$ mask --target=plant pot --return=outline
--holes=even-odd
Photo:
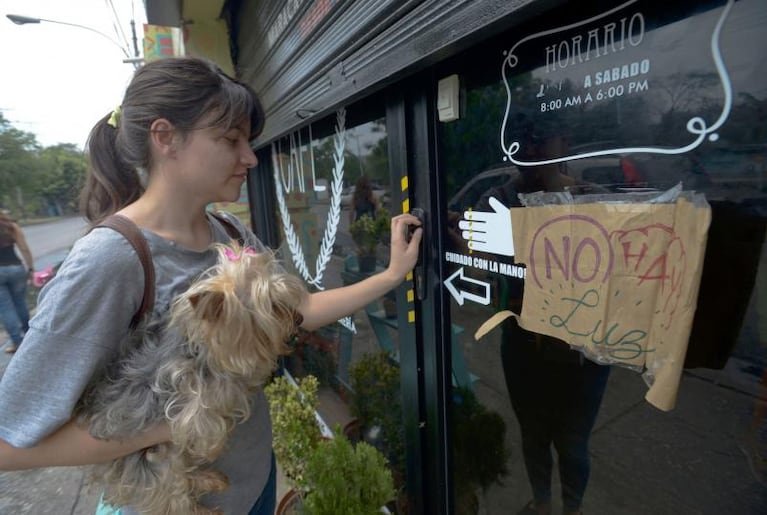
[[[344,425],[342,431],[343,435],[347,438],[354,444],[362,441],[361,426],[359,419],[353,418]]]
[[[358,265],[360,273],[370,273],[375,271],[376,265],[376,255],[358,255]]]
[[[300,495],[295,489],[289,489],[282,497],[275,511],[275,515],[297,515],[301,514],[302,500]]]

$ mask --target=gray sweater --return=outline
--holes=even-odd
[[[53,280],[41,292],[36,313],[20,348],[14,356],[0,382],[0,438],[17,447],[33,447],[71,418],[74,407],[91,378],[116,356],[120,341],[127,335],[130,322],[142,300],[144,275],[136,253],[124,237],[111,229],[97,228],[77,241]],[[254,398],[252,416],[234,430],[227,449],[213,466],[228,476],[231,487],[222,495],[206,499],[205,504],[222,508],[226,514],[246,514],[258,498],[267,480],[271,462],[271,427],[265,395],[260,390]],[[167,311],[175,296],[182,292],[204,271],[215,264],[216,254],[211,250],[199,252],[185,248],[148,231],[143,231],[151,250],[156,276],[156,297],[152,318],[159,318]],[[209,217],[214,241],[229,242],[226,231],[215,218]],[[246,237],[246,243],[257,248],[263,247],[255,236],[230,216]],[[122,509],[123,514],[128,515],[132,510]]]

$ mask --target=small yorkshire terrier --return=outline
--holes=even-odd
[[[218,262],[173,303],[166,322],[154,322],[140,329],[121,346],[120,354],[112,367],[88,386],[75,412],[79,420],[95,438],[124,440],[164,421],[170,426],[173,441],[134,453],[94,469],[95,476],[104,488],[104,502],[117,506],[129,506],[143,514],[164,515],[213,514],[221,511],[200,506],[199,499],[204,493],[224,491],[229,485],[224,474],[207,466],[222,452],[235,425],[249,417],[253,391],[265,382],[276,367],[278,357],[289,352],[287,342],[303,319],[297,311],[306,291],[301,281],[283,270],[269,251],[257,252],[234,244],[217,246]]]

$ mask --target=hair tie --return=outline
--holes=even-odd
[[[121,116],[121,106],[117,106],[113,110],[109,119],[106,123],[114,128],[118,128],[120,122]]]

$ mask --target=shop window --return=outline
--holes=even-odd
[[[767,226],[767,77],[762,71],[767,62],[756,49],[767,47],[764,1],[677,2],[672,8],[641,0],[603,9],[604,2],[573,2],[478,47],[440,68],[441,77],[458,73],[462,87],[460,119],[438,124],[440,174],[446,191],[446,269],[452,326],[461,328],[452,346],[453,368],[457,357],[467,365],[466,382],[453,381],[452,419],[455,513],[516,513],[533,498],[551,500],[554,513],[580,508],[594,513],[755,513],[763,510],[767,480],[767,446],[764,403],[767,392],[767,309],[765,233]],[[607,365],[551,336],[522,329],[512,317],[477,342],[471,337],[482,322],[500,310],[522,311],[528,256],[514,256],[508,208],[521,207],[520,193],[566,192],[576,198],[586,195],[656,195],[677,186],[704,195],[712,213],[705,252],[703,269],[676,406],[664,413],[643,400],[647,389],[639,372],[623,363]],[[467,438],[460,410],[467,400],[479,403],[486,424],[485,439]],[[477,222],[490,226],[500,212],[499,224],[485,235],[477,231]],[[596,338],[603,338],[610,321],[604,323]],[[467,456],[483,456],[480,462],[467,461]],[[541,319],[553,316],[542,306]]]
[[[353,284],[385,269],[388,265],[391,216],[393,212],[386,122],[381,113],[368,114],[354,122],[352,110],[341,109],[331,117],[296,131],[272,144],[270,157],[276,192],[276,213],[281,239],[279,250],[286,267],[302,278],[311,292]],[[404,499],[404,480],[405,452],[400,389],[400,337],[396,296],[391,292],[348,317],[311,333],[303,331],[291,342],[293,351],[285,360],[287,372],[297,378],[311,374],[319,379],[319,414],[330,431],[339,423],[348,437],[369,442],[384,453],[392,470],[396,486]]]

